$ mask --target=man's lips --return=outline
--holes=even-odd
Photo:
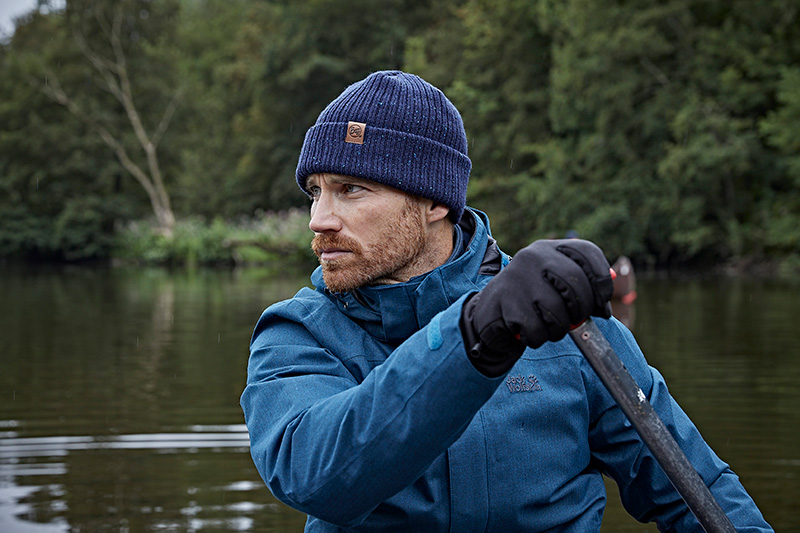
[[[330,261],[338,259],[348,254],[353,253],[349,250],[337,248],[326,248],[318,251],[318,256],[320,260],[325,261]]]

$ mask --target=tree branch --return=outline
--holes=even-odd
[[[157,128],[152,137],[152,143],[157,147],[166,131],[177,108],[181,98],[181,90],[176,91],[167,107]]]
[[[102,57],[89,47],[82,35],[78,30],[73,27],[73,37],[81,51],[90,63],[101,76],[105,84],[105,88],[122,103],[122,91],[115,75],[118,75],[117,66],[113,63]]]
[[[124,147],[104,126],[93,120],[81,110],[75,101],[68,96],[61,86],[57,76],[48,71],[47,75],[48,83],[40,88],[46,95],[58,103],[65,106],[73,115],[96,131],[101,138],[114,152],[120,162],[145,190],[150,197],[157,192],[145,172],[129,157]]]
[[[138,143],[144,154],[146,162],[146,169],[134,162],[118,135],[113,134],[106,126],[84,113],[73,99],[64,91],[55,75],[48,73],[48,78],[52,78],[52,84],[43,86],[43,91],[54,100],[68,108],[70,112],[93,129],[114,152],[121,165],[133,176],[147,194],[162,230],[167,234],[171,233],[175,221],[169,196],[164,183],[157,152],[157,147],[168,128],[180,100],[180,91],[176,91],[163,113],[159,123],[152,136],[149,135],[135,102],[122,37],[124,15],[121,7],[116,5],[113,20],[109,22],[100,9],[94,8],[94,18],[111,46],[111,58],[105,57],[91,47],[82,31],[77,24],[72,27],[73,36],[81,52],[101,78],[105,90],[111,93],[122,106]]]

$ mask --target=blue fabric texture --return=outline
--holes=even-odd
[[[625,508],[640,521],[656,521],[663,531],[698,532],[702,530],[639,437],[570,338],[527,351],[507,375],[492,380],[479,373],[469,362],[458,325],[464,298],[489,282],[484,257],[506,264],[506,254],[487,253],[492,244],[485,215],[469,208],[464,215],[476,220],[464,252],[433,271],[401,284],[372,287],[341,295],[327,293],[318,269],[311,277],[317,289],[303,288],[291,299],[271,305],[259,319],[252,337],[247,383],[241,401],[250,435],[252,457],[264,481],[279,500],[309,515],[305,531],[423,531],[427,532],[516,531],[598,532],[606,501],[603,473],[616,479]],[[693,424],[670,395],[661,374],[649,366],[630,332],[618,320],[595,320],[740,533],[772,530],[733,472],[706,444]]]
[[[472,164],[467,154],[467,140],[462,118],[455,107],[440,90],[417,76],[399,71],[379,71],[348,87],[322,111],[314,125],[307,131],[296,168],[296,180],[303,191],[308,175],[323,172],[353,176],[371,180],[449,206],[452,220],[459,220],[465,208],[467,184]],[[352,123],[357,123],[359,142],[352,142],[348,133]]]

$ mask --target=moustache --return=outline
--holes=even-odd
[[[355,254],[359,254],[363,251],[361,245],[355,240],[348,237],[335,234],[318,234],[314,236],[311,245],[312,251],[319,257],[323,250],[330,249],[338,249],[347,250]]]

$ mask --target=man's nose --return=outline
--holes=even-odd
[[[335,202],[330,195],[323,192],[317,198],[312,205],[310,212],[309,228],[316,233],[334,232],[342,229],[342,222],[335,209]]]

